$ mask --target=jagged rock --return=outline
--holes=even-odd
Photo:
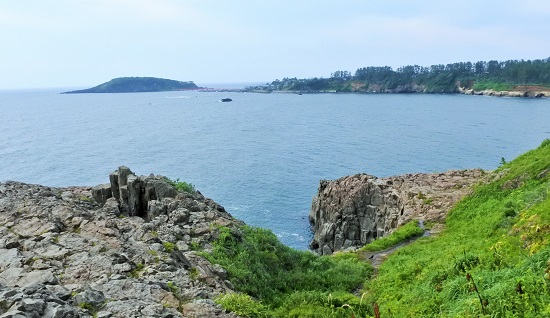
[[[92,189],[92,195],[95,200],[100,204],[103,205],[107,200],[108,199],[112,197],[112,193],[111,186],[110,184],[102,184],[100,185],[94,186]]]
[[[188,315],[180,309],[188,303],[190,312],[201,312],[202,316],[237,317],[226,313],[213,303],[192,307],[196,298],[212,299],[221,293],[230,292],[232,288],[225,271],[189,248],[192,244],[208,251],[212,240],[217,236],[218,226],[227,226],[236,232],[243,223],[235,219],[218,204],[198,193],[180,193],[160,176],[135,176],[127,167],[121,167],[109,176],[110,184],[92,187],[53,188],[16,182],[0,183],[0,317],[92,317],[94,313],[98,317],[183,317]]]
[[[333,181],[321,180],[317,194],[313,199],[309,218],[315,236],[309,247],[323,256],[346,248],[362,246],[375,239],[389,234],[399,226],[413,219],[442,220],[450,207],[465,195],[471,185],[481,179],[483,171],[475,169],[431,174],[411,174],[386,178],[379,178],[365,174],[344,177]]]
[[[89,305],[96,308],[103,304],[105,300],[105,298],[102,292],[100,291],[94,290],[90,288],[88,288],[83,291],[79,293],[77,293],[74,297],[74,302],[78,305]]]
[[[151,175],[152,176],[136,176],[128,167],[122,166],[117,170],[110,174],[110,186],[98,186],[93,189],[94,197],[97,197],[96,201],[101,204],[105,203],[108,199],[107,188],[111,188],[111,195],[118,201],[120,209],[127,212],[128,216],[137,216],[146,218],[150,220],[160,213],[156,210],[150,211],[159,206],[149,204],[154,201],[161,201],[166,198],[175,198],[179,192],[163,177]],[[163,210],[161,214],[166,214]]]

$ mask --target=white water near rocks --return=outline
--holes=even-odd
[[[356,173],[369,173],[380,177],[406,173],[443,171],[451,169],[475,168],[492,169],[497,167],[502,157],[509,160],[539,145],[542,140],[550,137],[550,99],[523,99],[452,95],[271,94],[181,92],[60,95],[58,91],[1,91],[0,96],[0,181],[15,180],[52,186],[91,185],[108,182],[108,174],[120,165],[126,165],[139,175],[160,174],[190,182],[205,195],[220,203],[234,216],[250,224],[271,229],[289,246],[305,249],[311,238],[307,216],[320,179],[333,179]],[[220,98],[231,97],[232,103],[219,103]]]

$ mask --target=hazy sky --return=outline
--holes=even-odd
[[[286,77],[327,77],[336,70],[354,71],[359,67],[388,65],[395,68],[407,64],[429,65],[465,61],[550,58],[550,0],[488,0],[432,1],[388,0],[382,1],[360,0],[318,0],[314,1],[260,0],[75,0],[0,0],[0,89],[55,87],[89,87],[120,76],[152,76],[201,83],[232,82],[265,82]]]

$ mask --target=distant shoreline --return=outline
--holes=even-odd
[[[305,90],[301,91],[285,90],[268,90],[250,89],[246,88],[242,89],[227,89],[205,88],[200,88],[195,91],[204,92],[217,92],[240,93],[248,93],[269,94],[273,93],[284,94],[296,94],[300,95],[305,94],[373,94],[377,95],[390,94],[415,94],[438,95],[465,95],[480,96],[503,97],[526,98],[546,98],[550,97],[550,90],[522,90],[500,91],[489,89],[483,90],[461,89],[457,92],[452,92],[438,93],[419,91],[347,91],[325,90]]]

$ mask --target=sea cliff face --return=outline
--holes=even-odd
[[[439,221],[443,220],[449,209],[469,191],[471,185],[479,181],[484,173],[479,169],[429,174],[409,174],[385,178],[379,178],[365,174],[344,177],[336,180],[321,180],[317,194],[313,199],[312,206],[309,217],[314,235],[313,240],[310,245],[311,249],[322,255],[327,255],[342,249],[360,247],[375,239],[389,234],[399,226],[411,220],[416,219]]]
[[[217,226],[236,228],[242,225],[218,204],[197,192],[191,193],[179,192],[160,176],[137,177],[128,168],[122,167],[110,175],[110,184],[93,187],[53,188],[16,182],[0,183],[0,317],[236,317],[222,310],[212,299],[221,293],[233,291],[224,269],[207,261],[196,249],[208,251],[210,244],[218,235]]]

